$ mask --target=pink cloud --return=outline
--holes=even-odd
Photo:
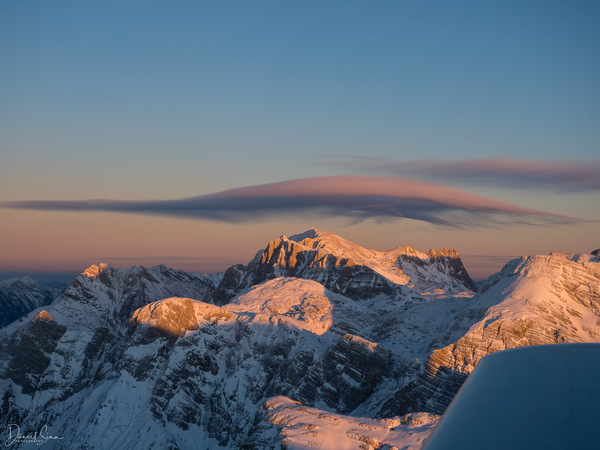
[[[509,188],[538,188],[561,192],[579,192],[600,190],[600,161],[577,162],[573,161],[550,161],[501,158],[489,158],[462,160],[431,160],[401,161],[392,159],[346,156],[338,156],[335,165],[342,165],[362,172],[415,177],[435,180],[452,181],[468,185],[504,187]]]
[[[527,208],[441,185],[407,178],[359,176],[332,176],[300,179],[237,188],[208,195],[165,201],[125,201],[103,200],[67,201],[26,201],[5,203],[4,207],[21,209],[87,211],[107,211],[128,213],[191,217],[237,222],[276,216],[282,213],[311,213],[351,217],[359,220],[366,219],[387,220],[404,218],[458,227],[512,223],[544,224],[553,223],[575,223],[578,219]]]

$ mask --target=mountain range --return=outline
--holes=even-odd
[[[14,278],[0,282],[0,329],[32,310],[49,304],[62,293],[64,289],[47,285],[39,282],[28,276]]]
[[[146,448],[418,448],[478,361],[488,353],[520,346],[566,342],[600,342],[600,259],[598,252],[576,255],[556,253],[514,259],[477,289],[455,250],[434,250],[424,253],[405,246],[383,252],[367,249],[333,234],[311,229],[301,234],[273,239],[246,265],[234,265],[219,276],[205,276],[161,267],[116,269],[102,263],[88,268],[54,299],[32,302],[33,283],[22,283],[11,298],[23,298],[21,316],[12,321],[5,311],[19,302],[2,303],[0,313],[7,323],[0,331],[0,429],[22,436],[9,443],[19,448],[32,444],[24,439],[35,432],[46,448]]]

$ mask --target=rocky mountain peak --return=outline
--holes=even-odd
[[[304,241],[302,240],[306,239],[313,239],[329,234],[329,233],[319,231],[319,230],[313,227],[306,231],[302,233],[296,234],[289,237],[291,238],[288,239],[298,242]]]
[[[281,236],[281,237],[270,242],[268,244],[262,253],[260,261],[261,264],[269,264],[288,268],[292,268],[296,266],[297,262],[298,253],[308,249],[302,245],[290,240],[285,236]]]
[[[463,335],[455,342],[432,352],[427,365],[427,374],[423,378],[429,396],[435,392],[428,401],[432,411],[442,412],[467,376],[485,355],[494,352],[523,346],[569,342],[598,342],[600,338],[599,320],[600,302],[600,264],[590,255],[577,255],[553,251],[550,255],[534,255],[512,260],[498,273],[490,277],[463,312],[464,317],[470,319],[454,324],[455,329],[463,329]]]
[[[240,290],[276,277],[298,277],[318,281],[334,292],[347,294],[349,289],[366,298],[372,298],[383,292],[390,294],[394,291],[399,293],[406,286],[419,293],[432,291],[441,292],[454,292],[475,291],[476,287],[463,265],[457,251],[444,249],[437,251],[433,250],[426,254],[407,246],[385,251],[377,251],[360,246],[332,233],[321,231],[314,228],[290,237],[282,236],[268,243],[247,266],[236,265],[226,271],[219,286],[215,302],[220,305],[226,303]],[[359,278],[364,286],[357,286]],[[360,277],[350,275],[361,272]],[[350,286],[346,280],[351,280]]]
[[[94,279],[97,277],[108,268],[110,268],[109,264],[103,263],[99,264],[101,265],[92,265],[85,270],[82,274],[84,276],[90,279]]]
[[[39,282],[28,276],[25,276],[0,282],[0,328],[12,322],[27,313],[35,309],[49,304],[62,293],[62,289],[49,286]]]
[[[33,320],[34,322],[47,321],[53,321],[53,320],[48,312],[49,311],[43,310],[37,314],[34,318]]]
[[[422,252],[415,249],[408,245],[403,245],[405,246],[398,247],[390,251],[392,253],[398,256],[402,255],[405,256],[413,256],[421,259],[425,259],[429,256],[428,255]]]
[[[315,239],[306,237],[298,242],[294,239],[301,239],[296,234],[291,240],[283,236],[268,243],[265,249],[246,266],[238,265],[230,267],[224,275],[215,298],[215,303],[224,304],[244,289],[271,279],[281,277],[295,277],[318,281],[332,291],[346,295],[352,293],[359,298],[372,298],[382,293],[403,296],[401,287],[369,265],[370,260],[366,255],[372,255],[373,251],[365,249],[328,233],[327,240]],[[316,230],[309,230],[305,235],[314,235]],[[325,235],[320,231],[318,236]]]
[[[120,269],[98,266],[77,277],[62,297],[0,330],[0,429],[17,422],[26,430],[38,430],[47,423],[50,432],[65,440],[46,443],[47,449],[76,448],[89,444],[96,448],[297,448],[309,445],[318,448],[356,447],[363,444],[376,448],[418,448],[437,419],[429,413],[441,413],[483,355],[508,348],[554,342],[600,342],[600,261],[596,255],[556,254],[526,257],[511,261],[476,294],[464,291],[469,279],[456,251],[445,249],[423,253],[406,246],[382,252],[358,246],[335,235],[313,229],[291,238],[283,236],[268,243],[248,265],[231,266],[218,285],[226,298],[219,306],[210,303],[216,287],[203,277],[163,267]]]
[[[100,321],[99,316],[108,318],[112,329],[117,329],[128,321],[135,310],[155,301],[171,297],[183,297],[209,301],[215,286],[200,276],[168,268],[160,265],[149,269],[139,265],[128,269],[116,269],[106,264],[100,264],[99,266],[93,265],[76,278],[67,288],[62,296],[56,300],[56,311],[52,316],[61,323],[70,323],[78,329],[86,329],[95,328]],[[79,314],[85,310],[87,314]],[[74,320],[75,315],[79,316]]]
[[[427,253],[427,255],[431,258],[440,258],[444,257],[451,258],[460,258],[458,251],[454,249],[449,249],[443,248],[440,250],[430,249]]]
[[[0,286],[5,288],[12,287],[16,285],[29,286],[41,284],[29,276],[25,275],[25,276],[18,277],[0,281]]]
[[[453,249],[429,250],[426,254],[415,250],[410,247],[406,246],[395,250],[397,258],[394,264],[410,277],[410,283],[420,292],[437,290],[441,288],[446,292],[459,292],[467,290],[476,291],[477,287],[469,275],[461,260],[458,252]],[[442,283],[433,281],[440,278],[444,281]]]

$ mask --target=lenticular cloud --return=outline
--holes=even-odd
[[[530,160],[505,158],[486,158],[451,161],[452,160],[431,160],[401,161],[392,159],[348,156],[337,156],[336,166],[342,165],[363,172],[384,173],[396,176],[410,176],[448,182],[457,182],[463,185],[482,186],[498,186],[506,188],[539,189],[568,193],[579,192],[588,192],[600,190],[600,162],[596,160],[583,162]]]
[[[431,223],[458,227],[512,223],[542,224],[557,223],[576,223],[577,219],[522,207],[440,185],[406,178],[358,176],[331,176],[329,177],[307,178],[238,188],[208,195],[165,201],[127,201],[105,200],[67,201],[26,201],[3,203],[6,208],[63,211],[103,211],[210,219],[234,222],[270,218],[283,214],[312,213],[327,215],[344,216],[360,220],[366,219],[389,220],[401,218],[418,220]]]

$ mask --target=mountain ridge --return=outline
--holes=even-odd
[[[51,286],[37,281],[29,276],[23,276],[0,281],[0,328],[4,327],[22,316],[32,310],[49,304],[62,293],[63,288]]]
[[[322,232],[314,228],[289,238],[284,235],[272,241],[246,265],[235,265],[226,270],[215,297],[215,304],[226,304],[237,291],[279,276],[289,276],[315,280],[323,284],[332,291],[365,299],[372,298],[380,294],[393,295],[399,298],[414,298],[429,291],[454,293],[478,290],[469,276],[456,250],[431,250],[426,254],[405,246],[382,252],[365,248],[344,239],[332,233]]]
[[[553,252],[549,255],[536,255],[519,258],[507,263],[499,273],[492,275],[463,310],[463,315],[451,325],[445,345],[432,349],[426,365],[417,382],[396,393],[396,398],[385,405],[382,411],[394,410],[399,404],[412,405],[399,409],[408,411],[414,408],[436,414],[443,412],[464,381],[484,355],[494,352],[524,346],[559,343],[600,342],[600,258],[591,254],[571,254]]]
[[[24,429],[39,430],[45,423],[52,434],[64,437],[61,442],[46,442],[48,449],[87,445],[91,449],[128,448],[294,448],[332,435],[323,427],[338,423],[350,444],[417,448],[477,362],[489,352],[538,343],[600,341],[600,257],[558,253],[515,259],[484,283],[477,293],[461,290],[460,271],[446,272],[447,265],[421,267],[423,253],[399,246],[389,259],[335,236],[309,229],[306,233],[272,240],[249,264],[225,273],[217,288],[210,278],[158,266],[115,269],[105,264],[89,266],[54,303],[36,309],[0,330],[0,427],[17,422]],[[416,286],[440,286],[441,293],[418,292],[412,284],[397,284],[358,260],[370,251],[379,268],[402,262],[404,274],[413,272]],[[230,288],[228,301],[219,302],[223,282]],[[454,258],[453,251],[440,250],[441,258]],[[293,430],[314,431],[314,439]],[[435,260],[439,253],[430,252],[428,258]],[[439,278],[418,280],[430,274]]]

